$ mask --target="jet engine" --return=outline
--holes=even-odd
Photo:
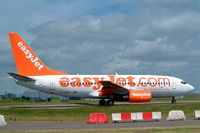
[[[138,102],[147,102],[151,101],[151,96],[152,98],[151,92],[148,90],[136,90],[132,91],[129,91],[129,102],[133,102],[131,103]]]

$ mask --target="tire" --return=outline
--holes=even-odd
[[[99,100],[99,105],[102,106],[106,104],[105,100],[103,99],[101,100]]]
[[[175,104],[176,102],[176,100],[172,100],[172,104]]]
[[[107,103],[108,106],[113,106],[114,105],[114,101],[112,100],[108,100]]]
[[[172,97],[172,104],[175,104],[176,102],[176,101],[175,97]]]

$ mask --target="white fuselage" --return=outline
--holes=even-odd
[[[102,80],[106,81],[110,81],[129,90],[150,90],[152,94],[152,97],[171,97],[182,96],[194,90],[194,88],[190,85],[186,83],[182,80],[181,79],[169,76],[147,75],[55,75],[49,76],[32,76],[30,77],[36,80],[34,81],[28,81],[26,82],[22,81],[18,81],[19,84],[24,86],[30,88],[48,93],[69,97],[100,98],[103,96],[100,96],[98,91],[102,89],[103,86],[97,81],[102,81]]]

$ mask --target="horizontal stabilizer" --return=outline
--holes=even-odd
[[[10,72],[8,72],[8,74],[17,80],[22,81],[36,81],[34,79],[24,76],[14,73]]]

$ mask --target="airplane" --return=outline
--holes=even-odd
[[[130,103],[145,102],[149,102],[153,98],[157,98],[172,97],[172,103],[176,103],[176,98],[187,94],[193,91],[194,87],[187,83],[183,80],[175,77],[158,75],[117,75],[119,74],[111,75],[73,75],[48,68],[22,39],[17,33],[9,33],[9,37],[13,52],[15,60],[18,73],[8,72],[8,74],[14,78],[17,84],[21,85],[25,87],[40,91],[51,94],[67,97],[92,98],[99,99],[99,105],[105,105],[110,106],[114,105],[114,101],[129,101]]]

